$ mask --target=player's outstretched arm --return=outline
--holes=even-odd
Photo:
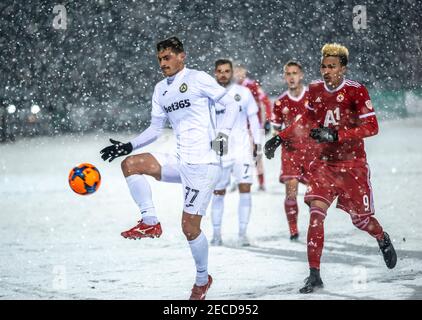
[[[336,130],[332,128],[324,127],[321,126],[318,128],[311,129],[310,137],[314,139],[319,143],[334,142],[339,141],[341,142],[347,139],[349,140],[366,138],[378,134],[378,123],[375,114],[364,118],[360,125],[358,127],[346,130]]]
[[[152,115],[151,120],[150,126],[145,130],[137,137],[133,139],[130,141],[133,146],[134,150],[141,148],[154,142],[161,134],[167,119],[166,117],[160,116],[159,117]]]
[[[130,154],[132,151],[147,145],[155,141],[160,135],[165,124],[166,118],[152,116],[151,122],[150,126],[139,135],[139,136],[127,143],[122,143],[122,142],[110,139],[111,145],[105,148],[100,151],[102,159],[110,162],[118,157]]]
[[[284,142],[288,142],[292,139],[300,137],[308,136],[311,128],[316,123],[312,109],[311,109],[298,117],[298,119],[289,126],[279,132],[265,144],[265,154],[268,159],[273,158],[275,150]]]
[[[338,132],[338,139],[340,142],[344,140],[363,139],[377,134],[379,130],[379,127],[375,111],[370,98],[368,91],[365,86],[361,85],[357,90],[356,95],[356,108],[359,119],[358,126],[347,130],[340,129]]]

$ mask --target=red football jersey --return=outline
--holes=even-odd
[[[267,95],[262,89],[260,85],[259,85],[257,81],[247,78],[242,82],[242,85],[248,87],[255,99],[257,104],[260,109],[260,112],[258,112],[258,117],[261,124],[262,126],[265,120],[266,120],[270,121],[271,117],[271,102]],[[265,107],[264,112],[262,111],[263,107]]]
[[[338,141],[331,143],[322,143],[319,158],[323,160],[336,161],[357,160],[366,161],[363,138],[378,134],[378,122],[367,89],[361,84],[357,82],[345,79],[340,86],[333,90],[328,89],[323,80],[315,81],[309,85],[309,97],[308,112],[293,125],[279,134],[282,139],[290,139],[294,137],[298,127],[307,130],[301,130],[309,133],[310,128],[315,128],[321,125],[325,127],[329,127],[338,131]]]
[[[274,103],[271,121],[274,125],[282,127],[283,126],[287,128],[297,120],[302,115],[307,112],[307,108],[309,101],[309,92],[307,87],[303,87],[302,93],[297,97],[291,96],[288,91],[284,92]],[[288,145],[293,149],[303,148],[305,144],[314,143],[313,139],[310,138],[308,134],[305,134],[295,139],[293,137]]]

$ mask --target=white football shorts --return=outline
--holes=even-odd
[[[196,214],[204,216],[217,182],[220,178],[222,168],[220,164],[191,164],[181,163],[175,154],[159,153],[153,152],[155,153],[151,153],[161,165],[161,182],[180,183],[182,184],[184,206],[183,211],[190,214]]]

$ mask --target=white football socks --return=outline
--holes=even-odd
[[[136,174],[126,177],[126,180],[132,197],[138,206],[141,212],[143,222],[149,225],[153,225],[158,223],[154,205],[152,199],[152,194],[150,186],[145,176],[143,175]]]
[[[188,242],[194,259],[197,271],[195,284],[198,286],[202,286],[208,283],[208,242],[205,235],[202,231],[197,238]]]
[[[223,195],[215,195],[214,193],[212,200],[211,212],[213,228],[214,230],[214,237],[221,237],[221,229],[222,219],[224,211],[224,200],[225,196]]]
[[[239,236],[241,237],[246,235],[246,231],[249,221],[250,214],[251,210],[251,193],[247,192],[249,193],[240,193],[239,196],[238,212],[239,224]]]

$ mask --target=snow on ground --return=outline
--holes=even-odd
[[[108,134],[78,136],[42,137],[18,141],[14,144],[0,145],[0,299],[187,299],[194,280],[194,263],[180,227],[182,191],[180,185],[160,183],[151,178],[154,199],[164,231],[161,239],[128,240],[121,237],[120,232],[133,226],[139,218],[136,205],[132,201],[125,182],[120,171],[119,159],[110,164],[101,160],[99,150],[108,144]],[[287,224],[283,209],[284,187],[278,183],[279,158],[266,162],[267,192],[253,191],[253,209],[249,231],[253,246],[244,249],[236,246],[237,224],[237,192],[229,193],[226,198],[226,208],[223,224],[224,247],[210,247],[210,271],[215,281],[208,295],[208,299],[422,299],[422,220],[419,201],[422,182],[422,118],[381,122],[379,135],[366,140],[369,163],[371,167],[377,217],[393,239],[399,258],[396,268],[392,271],[386,268],[375,240],[353,226],[347,214],[332,207],[326,220],[326,239],[321,272],[325,288],[311,295],[301,295],[297,292],[308,272],[305,240],[309,213],[303,202],[304,187],[300,188],[299,202],[300,206],[299,221],[301,235],[299,243],[291,243],[288,239]],[[68,171],[81,162],[90,162],[98,167],[102,175],[102,184],[97,193],[89,196],[79,196],[71,191],[67,182]],[[166,152],[173,148],[174,139],[168,132],[146,150]],[[210,240],[212,231],[210,216],[203,219],[203,229]],[[130,136],[112,136],[126,142]]]

